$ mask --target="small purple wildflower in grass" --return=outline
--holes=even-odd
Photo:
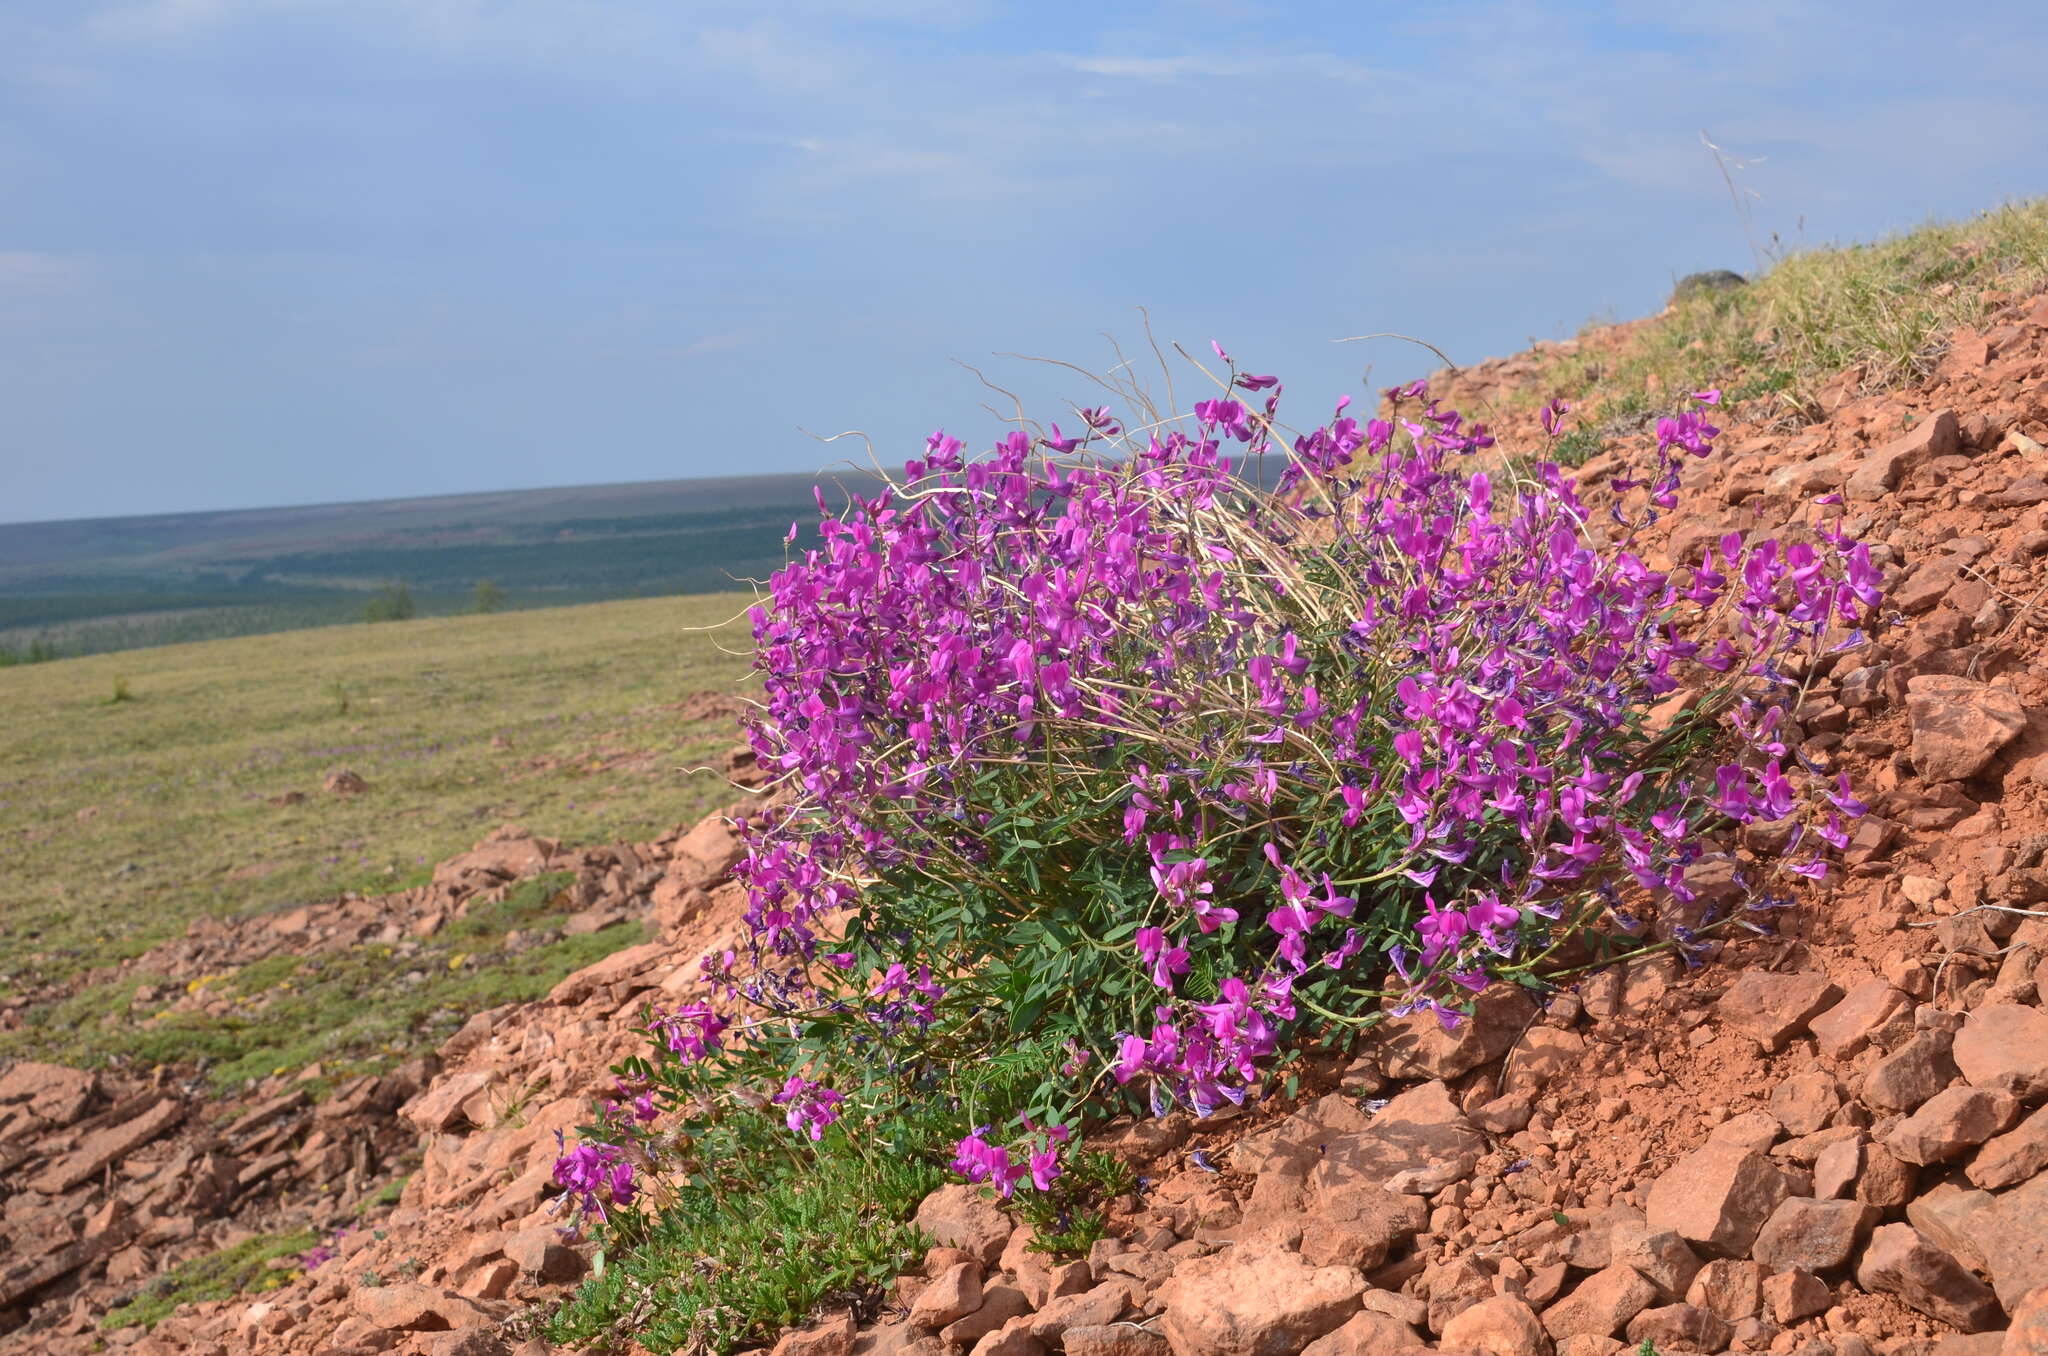
[[[837,1091],[799,1075],[792,1074],[772,1100],[773,1104],[787,1107],[786,1124],[793,1133],[805,1134],[814,1142],[822,1139],[825,1129],[840,1119],[840,1107],[845,1098]]]
[[[557,1130],[558,1146],[562,1151],[555,1165],[553,1179],[564,1192],[556,1206],[569,1205],[582,1218],[608,1219],[608,1207],[624,1208],[632,1204],[636,1193],[634,1169],[621,1148],[611,1144],[584,1142],[572,1150],[567,1148],[563,1133]]]

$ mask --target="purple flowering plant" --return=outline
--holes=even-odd
[[[1220,348],[1215,395],[1169,419],[1132,386],[1068,427],[1021,425],[978,458],[941,431],[888,491],[821,512],[820,545],[794,555],[750,614],[762,700],[747,733],[778,794],[741,823],[748,943],[705,964],[712,998],[650,1019],[653,1055],[621,1066],[675,1128],[613,1117],[611,1131],[638,1144],[685,1142],[737,1108],[808,1142],[918,1098],[952,1113],[951,1169],[1000,1193],[1055,1190],[1075,1127],[1113,1108],[1208,1111],[1251,1098],[1304,1043],[1423,1013],[1449,1025],[1492,983],[1545,989],[1559,973],[1653,946],[1696,957],[1827,867],[1863,806],[1796,726],[1806,683],[1864,641],[1881,605],[1878,570],[1824,511],[1777,540],[1728,535],[1695,560],[1656,565],[1651,527],[1680,508],[1686,464],[1712,452],[1714,391],[1655,424],[1655,450],[1594,509],[1546,450],[1566,434],[1568,406],[1543,411],[1548,447],[1521,461],[1417,382],[1386,393],[1388,418],[1334,414],[1306,432],[1282,425],[1277,380],[1239,372]],[[1736,850],[1733,829],[1768,824],[1781,852]]]

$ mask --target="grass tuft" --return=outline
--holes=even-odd
[[[280,1288],[303,1274],[295,1267],[271,1267],[272,1260],[304,1254],[315,1245],[315,1234],[310,1230],[291,1234],[254,1236],[222,1251],[190,1260],[149,1282],[133,1298],[109,1311],[100,1321],[101,1330],[112,1331],[130,1327],[151,1328],[182,1305],[210,1301],[218,1301]]]
[[[1821,414],[1820,391],[1837,373],[1860,368],[1856,394],[1881,391],[1924,378],[1938,362],[1948,330],[1980,325],[1993,308],[1985,293],[2024,296],[2048,287],[2048,198],[2015,202],[1957,222],[1936,223],[1872,243],[1812,249],[1789,254],[1744,287],[1682,289],[1663,313],[1627,330],[1618,348],[1584,343],[1575,352],[1545,354],[1540,379],[1508,400],[1533,405],[1559,394],[1579,402],[1585,426],[1605,436],[1634,431],[1683,392],[1721,384],[1736,401],[1766,401],[1760,415],[1809,419]],[[1442,393],[1455,405],[1459,386],[1454,378]]]

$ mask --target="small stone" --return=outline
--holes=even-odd
[[[1964,1187],[1951,1182],[1943,1182],[1912,1200],[1906,1208],[1907,1221],[1932,1243],[1974,1270],[1989,1270],[1978,1240],[1989,1222],[1984,1212],[1996,1206],[1996,1199],[1989,1191]]]
[[[2019,1184],[2048,1168],[2048,1106],[2038,1109],[2010,1131],[1987,1140],[1965,1169],[1973,1185],[1990,1191],[2002,1190]]]
[[[1001,1256],[1014,1226],[1008,1217],[991,1202],[983,1198],[978,1188],[962,1184],[944,1186],[926,1197],[916,1212],[915,1221],[917,1228],[938,1244],[958,1248],[986,1264],[994,1264]]]
[[[1726,1024],[1755,1038],[1767,1052],[1780,1051],[1789,1039],[1805,1031],[1810,1021],[1836,1004],[1844,995],[1823,973],[1777,974],[1761,970],[1745,970],[1716,1004],[1716,1011]]]
[[[491,1317],[470,1300],[425,1284],[400,1283],[358,1288],[355,1293],[355,1309],[360,1316],[382,1330],[435,1332],[489,1322]]]
[[[1334,1331],[1313,1341],[1302,1351],[1301,1356],[1407,1356],[1421,1347],[1422,1339],[1415,1326],[1395,1316],[1367,1309],[1355,1315]]]
[[[1937,1030],[1924,1030],[1871,1067],[1862,1084],[1862,1099],[1881,1111],[1910,1112],[1949,1085],[1959,1074],[1951,1056],[1952,1034]]]
[[[2000,1315],[1998,1298],[1951,1255],[1935,1246],[1909,1224],[1889,1224],[1876,1229],[1856,1268],[1856,1281],[1866,1290],[1891,1294],[1918,1311],[1966,1332],[1980,1331],[1993,1325]]]
[[[1963,1077],[1974,1087],[1995,1089],[2030,1102],[2048,1098],[2048,1013],[2038,1008],[2016,1004],[1992,1004],[1974,1010],[1954,1038],[1952,1056]]]
[[[1683,1157],[1651,1185],[1646,1204],[1647,1220],[1653,1228],[1673,1230],[1687,1241],[1716,1256],[1745,1255],[1765,1220],[1790,1193],[1782,1174],[1763,1155],[1733,1146],[1709,1145]]]
[[[908,1317],[912,1326],[927,1330],[942,1328],[973,1313],[981,1307],[983,1300],[980,1266],[972,1260],[956,1263],[931,1281],[910,1306]]]
[[[1907,702],[1913,738],[1911,753],[1915,769],[1929,781],[1966,781],[1987,769],[2005,746],[2016,740],[2027,724],[2025,710],[2013,692],[1971,679],[1939,674],[1922,674],[1909,678]]]
[[[1863,1146],[1860,1136],[1830,1142],[1816,1157],[1813,1166],[1813,1194],[1820,1199],[1844,1199],[1850,1196],[1862,1168]]]
[[[1779,1271],[1794,1268],[1820,1273],[1845,1265],[1864,1233],[1878,1221],[1882,1211],[1862,1202],[1791,1197],[1780,1204],[1758,1234],[1751,1256],[1766,1268]]]
[[[1816,1071],[1785,1079],[1773,1089],[1769,1100],[1770,1112],[1791,1136],[1802,1136],[1815,1133],[1824,1127],[1842,1104],[1840,1089],[1832,1075]]]
[[[1171,1348],[1166,1339],[1158,1333],[1126,1323],[1070,1327],[1063,1333],[1062,1348],[1067,1356],[1170,1356]]]
[[[1621,1332],[1629,1321],[1658,1298],[1655,1284],[1629,1267],[1615,1265],[1594,1273],[1564,1298],[1551,1305],[1543,1314],[1543,1325],[1552,1338],[1561,1341],[1581,1334],[1612,1338]]]
[[[1998,1196],[1996,1205],[1982,1217],[1986,1222],[1978,1239],[1997,1297],[2010,1309],[2033,1290],[2048,1285],[2048,1175],[2038,1175],[2022,1185]]]
[[[2011,1321],[2001,1356],[2048,1356],[2048,1286],[2028,1294],[2011,1312]]]
[[[1712,1352],[1722,1350],[1729,1341],[1731,1330],[1729,1323],[1705,1309],[1682,1303],[1644,1310],[1628,1323],[1625,1336],[1631,1343],[1648,1343],[1659,1352],[1693,1351]]]
[[[1538,1015],[1525,990],[1510,984],[1495,984],[1476,998],[1471,1015],[1447,1032],[1433,1013],[1426,1010],[1388,1021],[1382,1029],[1383,1064],[1388,1075],[1395,1078],[1452,1079],[1506,1054]]]
[[[1508,1295],[1497,1295],[1464,1309],[1446,1323],[1440,1335],[1440,1347],[1450,1350],[1463,1350],[1487,1356],[1547,1356],[1551,1349],[1551,1341],[1536,1313],[1521,1299]]]
[[[564,1284],[581,1279],[588,1266],[583,1256],[563,1243],[559,1229],[545,1225],[533,1229],[522,1230],[510,1236],[504,1244],[504,1252],[530,1280],[546,1284]]]
[[[1946,1162],[2010,1128],[2018,1120],[2019,1102],[2009,1093],[1970,1086],[1952,1086],[1929,1099],[1885,1138],[1885,1146],[1899,1159],[1924,1166]]]
[[[1142,1291],[1130,1279],[1115,1277],[1084,1292],[1062,1296],[1051,1300],[1028,1319],[1028,1332],[1034,1339],[1056,1348],[1068,1327],[1102,1325],[1116,1321]]]
[[[1918,1181],[1918,1168],[1895,1157],[1882,1144],[1864,1144],[1862,1167],[1855,1186],[1854,1199],[1885,1209],[1903,1206],[1913,1197]]]
[[[1011,1320],[1029,1313],[1033,1307],[1021,1290],[1014,1286],[997,1283],[983,1285],[981,1306],[973,1312],[958,1319],[941,1329],[939,1337],[951,1347],[971,1348],[984,1337],[1000,1329]]]
[[[1315,1268],[1298,1256],[1276,1248],[1240,1246],[1226,1252],[1186,1261],[1155,1295],[1163,1310],[1162,1330],[1178,1356],[1293,1356],[1314,1340],[1336,1330],[1359,1309],[1365,1285],[1358,1272],[1348,1267]]]
[[[1535,1104],[1528,1093],[1515,1093],[1494,1098],[1482,1104],[1469,1115],[1473,1124],[1487,1133],[1503,1136],[1513,1134],[1526,1128],[1533,1114]]]
[[[1682,1298],[1703,1264],[1701,1260],[1675,1231],[1654,1229],[1645,1224],[1631,1220],[1616,1224],[1609,1234],[1609,1263],[1630,1266],[1656,1284],[1661,1298],[1674,1303]]]
[[[1790,1270],[1767,1276],[1763,1283],[1764,1300],[1774,1321],[1787,1326],[1824,1312],[1833,1304],[1833,1296],[1828,1287],[1814,1275],[1804,1270]]]
[[[1763,1266],[1751,1259],[1716,1259],[1705,1264],[1688,1287],[1684,1300],[1687,1304],[1707,1310],[1731,1323],[1757,1315],[1762,1305]]]

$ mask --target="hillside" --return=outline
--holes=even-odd
[[[1383,851],[1355,878],[1309,886],[1266,840],[1281,886],[1193,885],[1205,864],[1133,847],[1169,796],[1126,810],[1093,786],[1153,792],[1153,768],[1128,778],[1086,713],[1075,745],[975,765],[1025,788],[1000,821],[947,811],[995,847],[946,861],[929,931],[993,935],[1017,897],[1049,900],[979,962],[1022,997],[962,969],[866,975],[874,940],[841,916],[812,918],[853,977],[837,1002],[910,1032],[919,1101],[859,1136],[845,1123],[896,1071],[818,1099],[837,1050],[808,1000],[721,1051],[713,1006],[796,981],[772,970],[726,979],[764,934],[732,869],[802,787],[767,783],[756,751],[735,749],[738,660],[680,627],[728,615],[731,601],[641,603],[286,636],[164,651],[161,674],[113,657],[0,672],[0,696],[34,697],[44,715],[7,767],[31,878],[73,872],[63,907],[31,886],[4,914],[72,932],[7,999],[17,1064],[0,1074],[0,1152],[17,1171],[1,1224],[0,1319],[22,1351],[551,1353],[772,1350],[778,1356],[1600,1356],[1767,1351],[1813,1356],[2030,1356],[2048,1349],[2048,1022],[2036,973],[2048,936],[2048,278],[2030,244],[2038,206],[1873,249],[1793,262],[1745,290],[1682,299],[1666,314],[1433,378],[1431,395],[1483,413],[1497,443],[1459,442],[1502,485],[1535,486],[1569,460],[1578,485],[1551,491],[1589,527],[1531,537],[1558,560],[1640,512],[1621,573],[1634,582],[1724,570],[1749,612],[1682,646],[1772,630],[1767,585],[1806,591],[1842,551],[1842,589],[1882,590],[1869,645],[1815,622],[1818,647],[1763,673],[1783,704],[1726,707],[1704,660],[1616,727],[1646,776],[1686,773],[1667,736],[1698,710],[1747,723],[1746,763],[1723,764],[1715,805],[1763,797],[1689,840],[1663,908],[1613,890],[1535,966],[1477,976],[1443,1013],[1362,984],[1357,1031],[1295,1026],[1294,1046],[1203,1110],[1137,1096],[1169,1024],[1097,1052],[1031,1024],[1062,1001],[1178,1002],[1171,936],[1089,936],[1092,900],[1184,886],[1194,914],[1240,904],[1286,941],[1297,897],[1345,926],[1409,905],[1438,938],[1478,931],[1483,888]],[[915,604],[938,593],[922,541],[903,593],[849,551],[851,587],[787,590],[763,699],[811,782],[901,752],[847,735],[853,719],[920,718],[913,689],[972,662],[944,638],[881,675],[872,711],[824,701],[866,628],[923,645]],[[283,833],[380,852],[392,842],[439,865],[344,890],[307,875],[209,902],[181,879],[233,879],[236,861],[306,862]],[[1407,841],[1418,781],[1326,794],[1324,843]],[[1237,685],[1255,748],[1304,743],[1322,694],[1286,705],[1291,644]],[[1794,319],[1859,288],[1913,323],[1818,347]],[[155,841],[204,863],[94,909],[110,860]],[[1028,1098],[1047,1050],[1096,1094],[1069,1145]],[[296,1024],[291,1045],[235,1062],[153,1042],[164,1032],[261,1033],[267,1016]],[[1240,1034],[1274,1014],[1201,973],[1179,1026]],[[367,1006],[398,1012],[376,1052],[319,1047],[356,974]],[[1162,719],[1159,747],[1206,755],[1230,718],[1219,678],[1199,719]],[[1053,727],[1090,637],[1077,626],[1043,667],[1041,722]],[[917,1027],[915,997],[952,987],[990,997],[952,1026]],[[785,1085],[684,1083],[691,1070],[789,1058]],[[323,711],[304,692],[332,669],[337,634],[370,638]],[[996,1008],[1011,1045],[946,1063]],[[1238,762],[1219,756],[1229,804],[1272,804]],[[1520,720],[1527,686],[1444,720]],[[1572,833],[1544,823],[1523,866],[1591,830],[1581,801]],[[113,807],[132,817],[114,850],[77,839]],[[1783,771],[1812,778],[1815,813],[1774,802]],[[175,832],[143,811],[167,786],[186,799]],[[1028,1173],[1000,1143],[1021,1107],[1032,1159]],[[1136,560],[1120,530],[1136,492],[1103,517],[1117,560]],[[1152,971],[1127,998],[1120,970],[1130,940]],[[1034,989],[1024,961],[1050,951],[1070,967]],[[1393,592],[1425,617],[1428,579],[1396,577]],[[1830,846],[1778,879],[1810,825]],[[503,983],[435,991],[479,962]],[[1575,758],[1539,774],[1609,785]],[[314,780],[346,769],[367,789],[322,793]],[[820,668],[776,669],[815,635]],[[1316,979],[1301,1003],[1337,1004],[1339,982]],[[1277,765],[1297,778],[1341,738]],[[206,709],[242,673],[249,696]],[[168,773],[208,752],[182,792]],[[1101,860],[1136,861],[1128,888]]]

